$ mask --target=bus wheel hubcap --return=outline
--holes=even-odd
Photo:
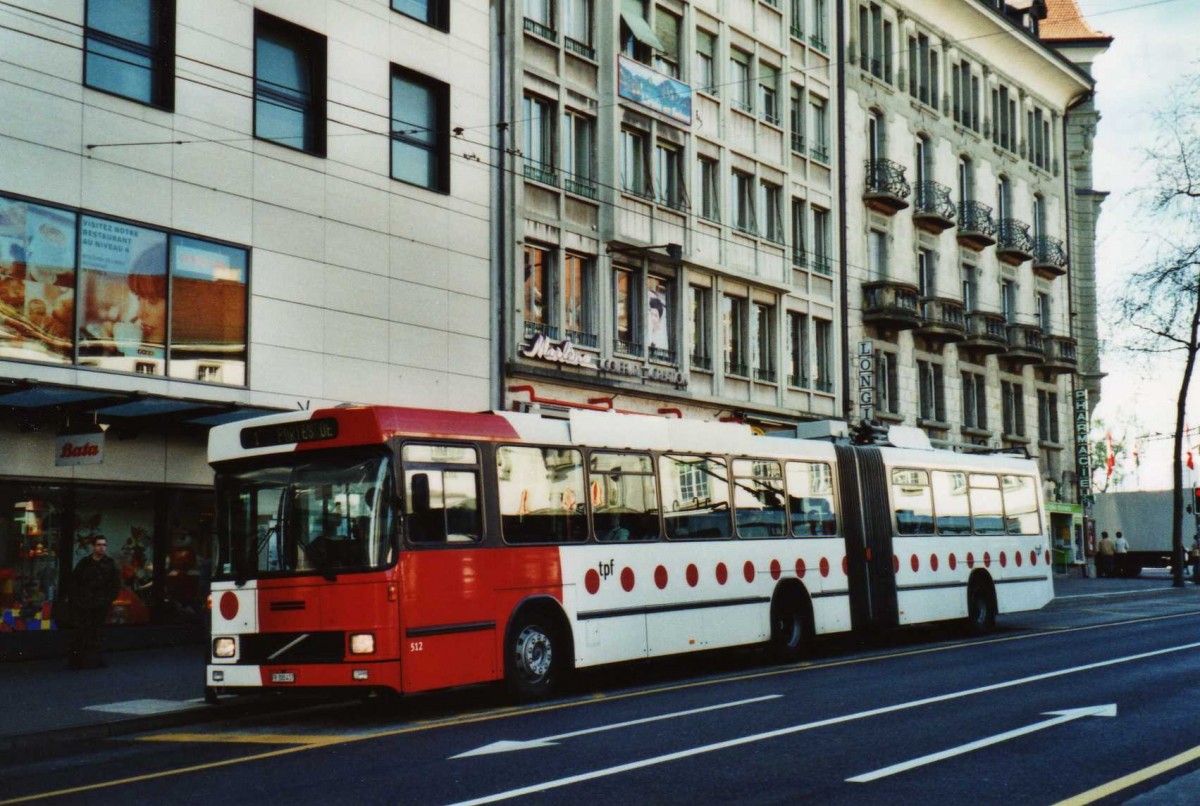
[[[517,654],[519,663],[530,678],[539,679],[545,676],[550,669],[552,658],[552,645],[549,637],[536,627],[527,627],[519,636],[517,644]]]

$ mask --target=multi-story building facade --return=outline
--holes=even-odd
[[[866,396],[877,419],[922,427],[936,445],[1027,449],[1041,461],[1049,501],[1067,504],[1066,530],[1077,513],[1071,403],[1081,334],[1072,292],[1070,242],[1075,173],[1065,163],[1065,120],[1093,90],[1090,76],[1038,38],[1044,4],[972,0],[951,3],[928,0],[855,0],[846,19],[846,252],[848,344],[875,354],[874,384]],[[1084,321],[1088,343],[1095,344],[1095,318]]]
[[[840,416],[842,299],[837,276],[839,216],[836,195],[839,165],[835,3],[824,0],[697,0],[564,0],[510,4],[497,70],[503,88],[498,114],[506,123],[495,146],[503,156],[506,200],[502,261],[505,406],[592,406],[708,419],[733,418],[770,428],[813,417]]]
[[[365,401],[482,410],[495,395],[491,365],[491,173],[485,163],[452,153],[452,130],[483,132],[489,129],[490,34],[485,3],[470,0],[380,0],[376,2],[257,0],[148,0],[141,2],[19,0],[0,7],[0,375],[0,632],[0,655],[30,651],[31,632],[50,633],[49,609],[91,536],[104,533],[126,581],[113,617],[130,624],[200,618],[213,521],[205,442],[207,426],[267,410]]]

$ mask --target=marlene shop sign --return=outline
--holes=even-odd
[[[615,375],[683,386],[684,380],[683,373],[677,369],[615,358],[596,358],[592,353],[578,351],[569,339],[560,340],[550,338],[540,332],[531,336],[521,348],[520,353],[523,357],[592,370],[602,374]]]
[[[105,438],[103,432],[96,433],[60,435],[56,437],[55,452],[55,466],[73,466],[103,463]]]

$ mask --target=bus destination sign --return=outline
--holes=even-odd
[[[244,428],[240,436],[241,446],[245,449],[261,448],[289,444],[322,441],[336,439],[338,435],[338,424],[335,418],[321,418],[308,421],[291,422]]]

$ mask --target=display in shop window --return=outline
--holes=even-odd
[[[8,533],[0,550],[0,631],[53,629],[52,607],[58,593],[58,566],[57,547],[60,533],[57,508],[46,500],[28,499],[13,502],[6,528]]]
[[[96,537],[106,537],[110,547],[109,554],[117,564],[121,581],[121,589],[109,613],[108,624],[136,624],[149,622],[153,583],[153,544],[149,525],[139,525],[137,521],[151,518],[153,513],[139,508],[109,507],[99,511],[77,510],[72,567],[81,559],[91,553],[92,540]]]
[[[74,316],[75,215],[23,201],[0,198],[0,353],[3,357],[60,363],[69,362],[72,357],[71,332]]]

